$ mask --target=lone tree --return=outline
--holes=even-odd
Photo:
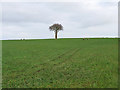
[[[53,25],[49,27],[50,31],[54,31],[55,33],[55,39],[57,39],[57,33],[61,30],[63,30],[63,26],[60,24],[53,24]]]

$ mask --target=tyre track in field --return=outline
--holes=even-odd
[[[80,49],[78,48],[74,50],[73,50],[71,55],[67,58],[63,60],[63,61],[56,64],[55,65],[54,63],[52,68],[54,68],[58,66],[58,65],[62,65],[61,64],[66,62],[70,60],[70,58],[74,56]],[[41,69],[36,71],[33,75],[35,75],[35,74],[40,72],[41,71],[45,70],[46,67],[45,67]],[[59,55],[61,56],[62,57],[58,58],[53,59],[53,61],[57,59],[59,59],[64,58],[62,56],[65,56],[67,54],[63,55]],[[69,53],[70,53],[70,52],[69,51]]]
[[[77,49],[67,58],[63,61],[57,64],[56,63],[52,69],[53,71],[57,68],[55,67],[58,67],[64,63],[68,62],[69,61],[74,60],[72,58],[75,54],[79,52],[79,50],[82,50],[79,48]]]
[[[61,58],[66,55],[73,50],[75,49],[71,49],[62,54],[54,58],[47,62],[34,66],[31,68],[39,67],[43,65],[48,64],[48,62],[54,61]]]
[[[72,58],[80,49],[76,49],[71,55],[62,62],[58,63],[59,64],[54,64],[55,67],[56,65],[64,63]]]
[[[91,59],[95,57],[95,54],[92,54],[91,57],[86,57],[84,61],[89,60],[87,59]],[[81,66],[80,68],[75,70],[75,73],[79,73],[77,72],[81,70],[79,69],[84,69],[86,67]],[[54,69],[53,67],[53,73],[56,69],[57,68]],[[71,61],[74,60],[70,58],[69,60]],[[75,55],[77,53],[76,51]],[[58,67],[60,66],[58,65],[57,65]],[[80,62],[82,62],[81,60]],[[68,60],[67,59],[67,61],[68,61]],[[60,65],[61,65],[61,64],[60,63]]]
[[[53,68],[59,65],[60,64],[67,62],[73,56],[80,50],[77,48],[77,49],[75,49],[74,48],[67,51],[66,52],[58,56],[55,58],[51,60],[49,62],[45,62],[45,63],[36,66],[34,66],[32,68],[41,67],[41,66],[47,65],[49,62],[53,62],[53,61],[61,59],[61,58],[65,57],[65,56],[70,54],[70,56],[68,58],[65,59],[62,62],[59,62],[60,63],[54,64],[52,68]],[[47,66],[43,67],[40,69],[34,72],[28,74],[34,75],[46,69]],[[18,75],[16,77],[13,77],[13,78],[19,78],[23,76],[28,76],[26,74],[20,74],[20,75]],[[72,53],[71,55],[70,53]],[[11,78],[12,78],[12,77]]]
[[[60,59],[64,56],[71,52],[74,50],[74,48],[71,49],[69,50],[64,53],[56,57],[56,58],[54,58],[47,62],[46,62],[42,64],[39,64],[39,65],[33,66],[32,68],[42,67],[42,66],[47,65],[49,62],[51,62],[51,61],[55,61],[55,60]],[[16,76],[16,78],[20,78],[21,76],[23,76],[23,75],[26,76],[26,74],[20,74]],[[39,72],[45,69],[45,67],[42,68],[40,70],[37,71],[36,72]],[[9,77],[6,77],[6,78],[9,78]],[[30,74],[32,74],[31,72]],[[34,73],[33,75],[35,75]],[[12,77],[10,77],[11,79]],[[14,79],[15,77],[13,77]],[[22,70],[23,73],[23,70]],[[35,73],[35,72],[34,72]]]

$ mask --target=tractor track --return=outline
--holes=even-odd
[[[53,61],[63,58],[64,55],[65,57],[68,53],[72,53],[70,56],[63,61],[56,64],[54,64],[52,68],[53,68],[61,64],[66,62],[80,50],[78,48],[76,49],[73,48],[60,55],[55,58],[51,59],[49,62],[53,62]],[[45,70],[46,67],[44,67],[34,72],[33,75],[34,75],[40,72],[41,71]],[[48,62],[47,62],[44,63],[36,66],[31,67],[33,68],[40,67],[48,64]],[[25,76],[27,75],[25,74],[20,74],[22,75],[17,75],[16,78],[18,78],[24,75]]]
[[[71,55],[62,62],[61,62],[57,64],[53,64],[56,65],[57,65],[67,61],[70,59],[72,58],[70,57],[73,57],[79,50],[80,49],[76,49],[72,54],[73,55]]]
[[[64,63],[71,59],[71,57],[73,57],[80,50],[79,48],[74,50],[72,53],[68,58],[65,59],[64,61],[60,62],[59,63],[55,64],[53,66],[52,68],[54,68],[57,67],[58,65],[61,65],[62,63]],[[35,75],[37,73],[46,69],[44,68],[37,70],[33,75]],[[62,59],[62,56],[65,56],[62,54],[62,55],[60,55]],[[53,61],[55,60],[53,59]],[[58,58],[55,58],[58,59]],[[71,53],[69,52],[69,53]],[[65,54],[65,55],[67,55]],[[59,56],[58,56],[59,57]],[[59,58],[60,59],[60,58]]]
[[[75,49],[71,49],[62,54],[50,60],[49,62],[54,61],[61,58],[73,50]],[[48,64],[48,62],[46,62],[41,64],[31,67],[33,68],[36,67],[39,67],[43,65]]]

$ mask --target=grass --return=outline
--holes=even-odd
[[[3,71],[2,76],[3,74],[3,79],[2,84],[3,88],[117,88],[118,80],[118,39],[94,39],[84,40],[77,38],[75,39],[61,39],[55,40],[51,39],[39,40],[9,40],[3,41],[3,56],[2,65]]]

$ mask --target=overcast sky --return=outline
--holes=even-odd
[[[92,0],[90,3],[90,0],[82,0],[79,2],[13,2],[7,3],[9,2],[2,3],[2,39],[9,39],[32,38],[42,39],[45,38],[54,38],[54,32],[53,32],[49,30],[49,26],[55,23],[59,23],[63,25],[64,29],[64,30],[59,32],[58,34],[58,38],[74,38],[89,37],[93,37],[98,36],[96,37],[110,36],[108,37],[112,36],[113,37],[118,36],[118,6],[117,8],[118,2],[114,0],[104,1],[106,0]]]

